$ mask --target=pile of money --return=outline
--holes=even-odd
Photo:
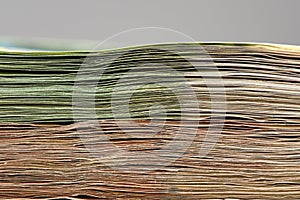
[[[147,198],[151,199],[172,198],[195,199],[300,199],[300,75],[300,47],[296,46],[269,44],[239,43],[168,43],[104,50],[73,50],[63,51],[24,49],[0,49],[0,141],[0,197],[4,199],[9,198],[68,198],[72,199],[99,198]]]

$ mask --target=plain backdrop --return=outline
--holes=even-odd
[[[14,0],[5,0],[0,2],[0,36],[33,37],[70,39],[103,40],[108,37],[119,32],[132,28],[148,26],[155,26],[174,29],[182,32],[190,36],[199,41],[268,42],[288,44],[300,44],[300,0],[183,0],[179,1],[171,0],[85,0],[78,1],[72,0],[28,0],[24,1]]]

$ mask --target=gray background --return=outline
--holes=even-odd
[[[190,36],[199,41],[225,41],[268,42],[290,44],[300,44],[300,10],[300,0],[183,0],[179,1],[171,0],[151,0],[147,1],[139,0],[84,0],[80,1],[54,0],[49,1],[33,0],[22,1],[14,0],[8,0],[6,1],[0,1],[0,19],[1,25],[0,32],[0,36],[35,37],[40,37],[70,39],[103,40],[108,37],[121,31],[132,28],[147,26],[156,26],[174,29],[182,32]]]

